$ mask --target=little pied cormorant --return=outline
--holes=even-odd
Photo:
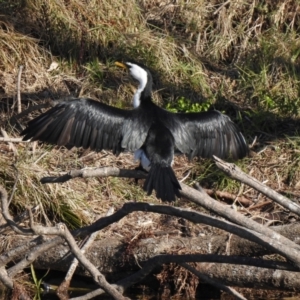
[[[248,152],[248,146],[242,134],[229,117],[215,110],[206,112],[194,113],[173,113],[161,108],[152,102],[152,76],[148,69],[138,64],[130,62],[122,63],[117,62],[116,65],[128,69],[132,77],[138,81],[139,85],[133,99],[134,108],[130,110],[125,110],[114,107],[87,98],[77,98],[60,102],[52,108],[29,122],[27,127],[20,135],[24,135],[23,140],[40,141],[63,146],[89,148],[95,151],[112,150],[115,155],[119,155],[123,151],[136,151],[135,156],[141,160],[142,165],[150,165],[150,169],[144,184],[144,190],[150,195],[154,188],[157,197],[165,201],[174,201],[176,196],[180,197],[180,185],[171,167],[175,150],[187,155],[189,159],[196,157],[210,158],[214,155],[221,158],[230,158],[237,159],[246,156]]]

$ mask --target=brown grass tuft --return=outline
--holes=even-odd
[[[1,49],[0,56],[0,80],[1,92],[0,96],[12,96],[16,91],[16,79],[18,72],[18,68],[20,65],[24,65],[24,70],[21,83],[23,93],[33,93],[39,91],[46,86],[44,85],[49,83],[49,75],[46,70],[48,69],[51,57],[50,53],[38,45],[38,40],[15,31],[12,25],[3,21],[0,24],[0,45]]]

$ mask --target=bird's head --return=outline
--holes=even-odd
[[[121,62],[115,62],[115,65],[122,68],[127,69],[132,77],[139,82],[139,86],[135,96],[135,98],[140,98],[140,94],[143,98],[150,97],[151,99],[152,85],[152,76],[149,70],[141,64],[129,61],[123,63]]]
[[[152,77],[150,71],[144,66],[138,63],[128,61],[124,63],[120,62],[115,62],[115,65],[119,67],[121,67],[128,70],[131,76],[140,83],[140,85],[145,87],[148,84],[146,83],[151,83],[152,85]]]

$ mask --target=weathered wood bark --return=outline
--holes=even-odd
[[[218,264],[201,264],[197,264],[197,268],[200,272],[205,274],[216,280],[220,280],[224,284],[230,286],[234,285],[235,286],[252,288],[259,289],[279,289],[293,291],[300,291],[300,272],[292,272],[280,270],[275,270],[255,267],[238,265]]]

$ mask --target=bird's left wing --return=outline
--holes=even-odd
[[[140,148],[145,140],[149,127],[147,120],[140,125],[138,110],[123,110],[89,99],[79,98],[69,100],[60,102],[52,108],[29,122],[27,127],[20,135],[24,135],[23,140],[38,140],[49,143],[71,147],[75,146],[78,147],[89,148],[96,151],[101,151],[102,149],[111,150],[116,154],[118,154],[125,149],[132,151]]]
[[[191,158],[196,156],[198,157],[209,158],[214,155],[223,158],[230,158],[237,159],[246,156],[248,152],[248,146],[242,134],[238,128],[237,125],[232,122],[229,117],[217,111],[207,111],[209,112],[191,113],[181,113],[173,114],[172,123],[168,128],[172,133],[175,139],[175,145],[180,151]]]

